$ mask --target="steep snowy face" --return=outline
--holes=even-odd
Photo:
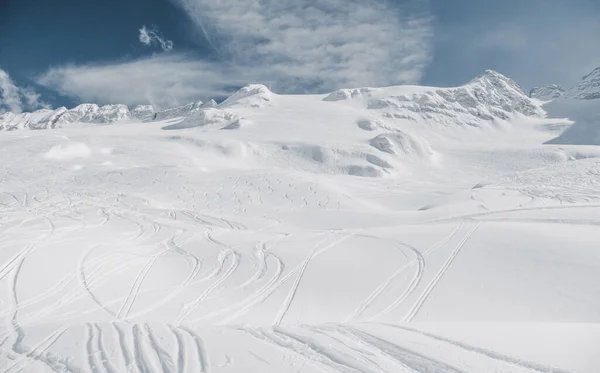
[[[366,88],[335,91],[323,99],[327,101],[344,101],[363,102],[367,109],[373,110],[386,118],[445,125],[468,125],[477,127],[500,120],[508,120],[516,115],[527,116],[542,116],[546,114],[539,104],[526,95],[523,91],[515,82],[499,73],[489,70],[463,86],[451,88],[442,88],[403,86],[383,88]]]
[[[600,66],[590,73],[582,78],[581,82],[574,87],[565,92],[563,96],[566,98],[573,99],[585,100],[600,99]]]
[[[533,88],[530,92],[530,97],[546,102],[551,101],[558,98],[562,96],[565,91],[565,89],[557,85],[554,84],[550,85],[538,87]]]

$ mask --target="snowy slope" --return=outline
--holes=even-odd
[[[142,373],[147,372],[346,372],[350,373],[419,372],[597,372],[600,313],[599,282],[600,148],[576,145],[542,145],[558,134],[537,101],[528,97],[512,80],[488,71],[465,86],[452,88],[402,87],[347,89],[324,95],[277,95],[260,85],[247,86],[220,104],[191,104],[146,121],[124,118],[119,106],[107,111],[119,125],[58,125],[47,131],[2,131],[0,139],[0,372]],[[32,113],[13,128],[25,128],[49,111]],[[93,106],[79,108],[77,115],[96,112]]]

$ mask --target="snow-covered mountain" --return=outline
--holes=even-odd
[[[341,89],[323,97],[325,102],[348,101],[361,106],[376,117],[388,120],[407,120],[415,122],[424,121],[432,125],[465,125],[478,127],[492,123],[505,121],[515,116],[543,116],[544,112],[537,102],[528,97],[515,82],[499,73],[489,70],[470,82],[460,87],[446,88],[411,86],[402,86],[375,88]],[[256,84],[242,88],[220,104],[212,100],[206,103],[193,102],[183,106],[155,112],[151,106],[143,105],[130,110],[124,105],[108,105],[100,107],[94,104],[82,104],[73,109],[60,108],[55,110],[43,110],[15,115],[10,113],[0,115],[0,130],[29,129],[44,129],[60,127],[73,123],[112,123],[125,120],[137,119],[142,121],[161,120],[178,117],[185,117],[192,121],[204,110],[217,107],[223,110],[233,110],[240,106],[258,108],[268,105],[272,102],[273,94],[265,86]]]
[[[589,100],[600,99],[600,66],[582,78],[582,80],[575,86],[565,92],[563,96],[564,98],[568,99]]]
[[[122,104],[99,106],[95,104],[82,104],[70,110],[63,107],[53,110],[43,109],[28,113],[13,114],[9,112],[0,114],[0,130],[32,129],[37,130],[59,128],[71,124],[77,123],[108,124],[122,121],[137,120],[143,121],[162,120],[172,118],[189,116],[202,110],[218,105],[213,99],[205,103],[201,101],[193,102],[183,106],[159,111],[155,111],[151,105],[138,105],[131,109]]]
[[[540,100],[545,102],[554,100],[561,96],[565,91],[565,89],[555,84],[545,86],[537,87],[533,88],[530,92],[530,97]]]
[[[446,125],[465,125],[478,127],[507,120],[516,116],[543,116],[544,112],[538,104],[526,95],[520,87],[512,80],[494,71],[489,70],[461,87],[443,88],[408,86],[402,86],[381,88],[344,89],[332,93],[326,97],[324,101],[348,101],[361,102],[362,106],[383,118],[407,120],[414,122],[425,122],[433,125],[437,124]]]
[[[134,119],[145,120],[151,117],[153,113],[152,107],[148,105],[137,106],[131,110],[123,104],[99,106],[95,104],[82,104],[70,110],[64,107],[53,110],[43,109],[28,113],[15,114],[8,112],[0,115],[0,130],[33,129],[37,130],[44,129],[60,128],[67,124],[78,123],[92,123],[105,124]]]
[[[558,137],[550,141],[550,143],[567,144],[600,145],[600,66],[590,73],[583,77],[578,84],[564,92],[562,96],[544,106],[544,107],[552,117],[562,117],[569,118],[574,124],[568,128]]]

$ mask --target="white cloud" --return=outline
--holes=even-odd
[[[159,34],[157,30],[150,29],[143,25],[139,30],[139,41],[143,44],[149,46],[153,44],[159,44],[163,51],[170,51],[173,47],[173,41],[165,39]]]
[[[21,88],[17,86],[10,77],[10,76],[7,72],[0,68],[0,112],[7,110],[15,113],[19,113],[26,109],[36,109],[40,107],[47,107],[47,104],[40,101],[40,95],[29,88]]]
[[[344,87],[375,86],[418,82],[431,57],[430,42],[433,30],[427,0],[407,0],[405,7],[392,6],[385,0],[265,0],[261,1],[235,0],[178,0],[216,52],[217,60],[202,60],[179,54],[160,55],[133,61],[99,65],[67,66],[49,69],[37,82],[62,93],[83,100],[104,103],[138,104],[147,102],[160,106],[176,105],[200,98],[228,94],[232,88],[252,83],[268,84],[277,93],[325,92]],[[161,43],[156,32],[142,26],[139,37],[143,44]]]
[[[328,91],[344,86],[382,85],[418,82],[431,57],[430,42],[433,31],[431,19],[428,12],[428,0],[406,0],[403,7],[391,5],[390,1],[362,0],[265,0],[261,1],[235,0],[172,0],[184,8],[221,58],[243,67],[262,67],[260,79],[266,76],[277,76],[275,87],[279,92],[294,92],[306,90]]]
[[[191,59],[185,55],[177,54],[166,54],[122,63],[59,67],[50,69],[36,80],[39,84],[50,87],[65,95],[78,98],[79,100],[100,103],[120,103],[130,105],[150,103],[158,107],[168,107],[203,98],[230,93],[223,87],[245,85],[244,79],[234,78],[229,68]]]

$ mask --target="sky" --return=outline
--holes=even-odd
[[[265,0],[62,0],[58,2],[43,0],[0,0],[0,110],[21,111],[44,107],[73,106],[84,102],[138,104],[151,104],[163,108],[201,99],[225,97],[240,87],[252,83],[263,83],[278,93],[322,93],[345,87],[380,86],[403,84],[450,86],[464,84],[489,68],[516,80],[526,91],[535,86],[555,83],[567,87],[576,84],[579,78],[600,65],[600,0],[590,0]]]

